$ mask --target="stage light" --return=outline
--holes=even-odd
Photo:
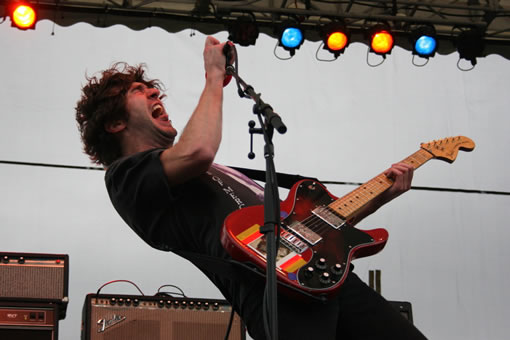
[[[484,49],[483,34],[479,29],[474,28],[462,31],[457,38],[457,48],[460,58],[463,59],[469,60],[474,67],[476,64],[476,58],[481,57]]]
[[[436,32],[433,26],[425,25],[427,26],[421,26],[412,31],[411,38],[413,46],[413,54],[425,58],[433,57],[437,49],[437,45]]]
[[[337,22],[333,22],[324,26],[321,30],[321,34],[323,38],[324,46],[323,48],[334,54],[336,59],[341,53],[344,52],[350,41],[350,34],[343,24]]]
[[[35,29],[35,25],[37,21],[37,12],[31,4],[22,2],[17,2],[10,5],[9,15],[11,19],[11,25],[18,28],[22,30]]]
[[[237,21],[231,24],[228,29],[229,31],[229,35],[228,39],[242,46],[246,46],[255,45],[256,40],[259,34],[259,30],[255,22],[251,17],[247,16],[242,16],[237,19]]]
[[[378,24],[373,27],[370,31],[369,35],[370,51],[382,56],[385,57],[386,54],[390,54],[392,49],[394,45],[394,39],[392,34],[388,25],[382,24]]]
[[[289,51],[291,56],[295,55],[295,50],[300,48],[299,47],[303,44],[304,40],[304,34],[297,24],[288,23],[281,26],[279,37],[279,46],[282,46],[285,50]]]

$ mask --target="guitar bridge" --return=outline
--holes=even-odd
[[[338,229],[345,224],[345,220],[344,220],[334,213],[332,210],[325,206],[319,206],[313,210],[312,209],[312,213],[321,219],[325,222],[330,225],[336,229]]]
[[[299,254],[303,253],[304,251],[308,249],[308,247],[306,243],[302,241],[296,236],[289,232],[283,229],[281,229],[280,235],[280,239],[285,245]]]

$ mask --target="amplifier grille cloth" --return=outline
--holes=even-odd
[[[47,299],[63,299],[64,275],[64,269],[60,267],[20,266],[2,265],[0,268],[0,297],[38,298]]]
[[[128,340],[132,339],[141,340],[205,340],[224,339],[230,316],[230,308],[223,310],[215,311],[211,309],[207,310],[197,310],[169,308],[150,308],[136,307],[102,306],[92,305],[90,330],[91,340]],[[228,340],[241,340],[241,320],[236,313]],[[102,332],[97,332],[101,326],[96,322],[103,319],[110,320],[115,317],[125,317],[126,319],[108,328]]]

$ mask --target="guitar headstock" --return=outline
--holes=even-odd
[[[475,148],[475,144],[470,138],[463,136],[455,136],[420,144],[421,148],[431,153],[436,158],[444,160],[450,163],[452,163],[456,158],[459,150],[467,151],[471,151]]]

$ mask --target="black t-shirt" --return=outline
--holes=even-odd
[[[197,252],[225,258],[226,254],[219,241],[221,227],[228,214],[240,208],[263,203],[263,189],[255,182],[232,169],[215,164],[206,173],[183,184],[170,187],[159,159],[162,149],[155,149],[136,154],[113,163],[106,172],[105,180],[108,192],[115,208],[127,224],[144,240],[152,247],[163,250],[174,248]]]

